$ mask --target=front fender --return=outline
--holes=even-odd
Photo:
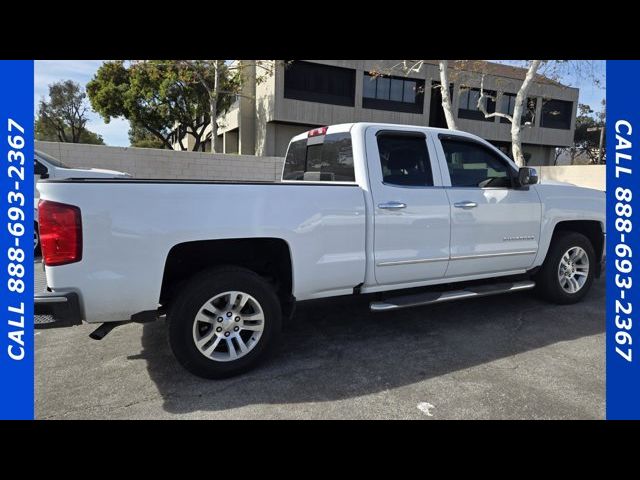
[[[555,231],[561,222],[582,221],[598,222],[602,232],[606,232],[606,198],[604,192],[596,190],[568,185],[558,185],[540,184],[534,186],[540,195],[542,206],[541,231],[538,251],[533,267],[542,265],[549,249]]]

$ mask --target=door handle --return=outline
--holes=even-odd
[[[404,203],[392,201],[390,202],[382,203],[378,204],[378,208],[382,209],[395,210],[406,208],[407,205]]]
[[[477,207],[477,203],[476,202],[468,201],[464,201],[460,202],[454,203],[454,206],[457,208],[469,209]]]

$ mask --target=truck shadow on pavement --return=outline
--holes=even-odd
[[[347,297],[301,305],[294,318],[285,328],[281,347],[268,363],[244,375],[221,381],[202,380],[184,371],[173,357],[166,341],[164,321],[144,324],[141,353],[132,358],[146,359],[149,374],[163,398],[163,407],[167,412],[220,411],[248,405],[331,401],[361,396],[407,385],[549,345],[605,332],[605,281],[599,279],[585,299],[577,305],[559,306],[543,302],[530,293],[518,293],[377,314],[369,313],[368,298]]]

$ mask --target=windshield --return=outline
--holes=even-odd
[[[64,168],[69,168],[59,160],[41,151],[37,150],[36,149],[35,154],[36,159],[41,159],[45,161],[47,163],[55,167]]]

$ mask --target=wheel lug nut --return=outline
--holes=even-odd
[[[235,328],[234,326],[234,331],[237,331],[235,332],[239,331],[239,327],[237,325]]]
[[[218,322],[222,322],[223,320],[223,318],[222,317],[218,317],[217,320]]]
[[[222,327],[217,327],[216,331],[219,332],[223,331],[222,330]]]
[[[224,336],[227,337],[231,334],[229,332],[225,332]]]
[[[232,312],[227,312],[226,316],[229,317],[233,316],[232,315]]]
[[[236,318],[235,316],[235,321],[238,322],[240,321],[240,317],[238,315]]]

